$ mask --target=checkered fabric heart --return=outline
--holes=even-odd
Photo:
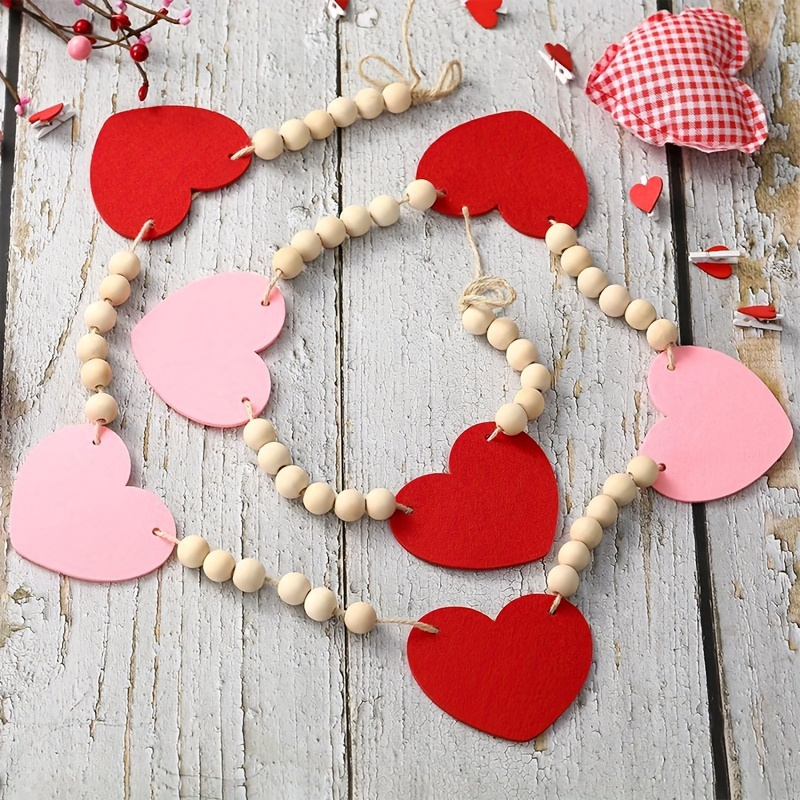
[[[676,15],[664,11],[656,13],[635,28],[619,43],[612,44],[591,70],[585,90],[591,100],[612,115],[614,120],[646,142],[660,146],[669,142],[707,152],[738,150],[748,153],[756,151],[766,139],[768,132],[765,110],[756,93],[743,82],[733,77],[748,60],[748,41],[741,23],[727,14],[704,8],[686,10]]]

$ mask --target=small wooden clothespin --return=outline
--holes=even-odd
[[[554,73],[556,78],[563,84],[566,84],[574,79],[572,58],[570,53],[563,45],[559,44],[546,43],[544,46],[544,51],[539,51],[540,56]]]
[[[741,307],[735,312],[734,321],[734,325],[738,327],[747,328],[753,328],[778,332],[782,331],[781,321],[785,315],[777,313],[775,307],[771,305],[756,305],[754,306]]]
[[[63,123],[76,116],[77,112],[73,107],[68,104],[60,103],[37,112],[30,116],[28,120],[37,131],[37,138],[42,138],[53,131]]]
[[[326,6],[325,4],[326,11],[330,19],[336,20],[345,16],[349,1],[350,0],[326,0]]]

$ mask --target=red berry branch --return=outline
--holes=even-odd
[[[162,22],[178,25],[189,25],[193,9],[187,7],[176,16],[169,14],[173,0],[161,0],[159,9],[152,9],[131,0],[73,0],[73,4],[78,7],[82,6],[92,12],[94,19],[80,17],[67,25],[50,18],[33,0],[0,0],[0,4],[7,9],[14,9],[47,29],[65,44],[67,55],[77,61],[87,60],[93,51],[115,47],[127,51],[142,79],[137,95],[142,102],[146,99],[149,88],[149,80],[143,64],[150,56],[149,46],[153,38],[148,31]],[[14,102],[16,113],[21,116],[25,114],[31,97],[21,96],[1,70],[0,77]],[[137,14],[129,16],[129,7],[136,10]],[[131,16],[137,17],[136,22],[132,21]]]

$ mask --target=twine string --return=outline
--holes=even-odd
[[[149,230],[154,227],[155,223],[153,219],[148,219],[143,225],[141,229],[135,238],[130,248],[131,252],[135,252],[136,248],[140,245]]]
[[[378,620],[378,624],[392,624],[409,626],[427,633],[435,634],[439,633],[439,629],[432,625],[416,620],[405,618],[382,618]]]

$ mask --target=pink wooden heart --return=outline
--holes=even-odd
[[[654,360],[648,376],[649,391],[653,402],[666,418],[653,425],[639,450],[666,467],[654,485],[659,492],[673,499],[689,502],[704,502],[733,494],[762,476],[784,452],[792,440],[792,426],[784,410],[764,383],[740,362],[720,352],[702,347],[688,346],[674,348],[675,370],[667,369],[667,356],[664,352]]]
[[[258,354],[278,338],[285,319],[285,303],[280,291],[273,289],[268,306],[262,303],[268,284],[267,277],[253,273],[233,272],[208,277],[190,284],[163,300],[136,325],[131,336],[133,352],[146,378],[158,395],[174,410],[191,420],[213,427],[237,427],[245,424],[249,418],[243,399],[249,399],[254,414],[259,415],[267,404],[271,387],[269,370]]]
[[[127,580],[147,574],[162,565],[172,552],[173,544],[153,534],[155,527],[174,538],[175,529],[173,517],[159,498],[143,489],[127,486],[131,467],[130,457],[124,442],[110,429],[100,429],[100,444],[94,445],[95,429],[91,424],[63,428],[44,439],[29,454],[19,472],[13,491],[9,521],[10,541],[21,556],[50,570],[79,579],[101,582]]]

